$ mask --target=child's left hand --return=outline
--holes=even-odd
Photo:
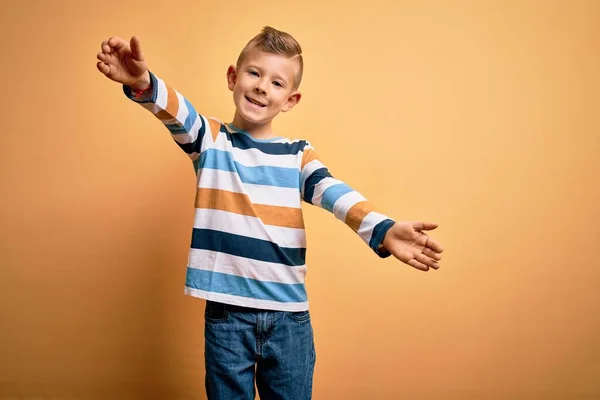
[[[417,269],[428,272],[429,268],[438,269],[441,258],[441,254],[443,250],[442,246],[422,231],[431,230],[435,229],[438,225],[434,223],[398,221],[387,232],[382,243],[384,247],[398,259],[403,262]]]

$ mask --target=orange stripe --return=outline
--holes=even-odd
[[[213,142],[216,141],[217,136],[219,133],[221,127],[221,123],[209,117],[208,122],[209,120],[210,130],[211,128]]]
[[[176,118],[179,108],[179,101],[175,91],[173,88],[165,84],[167,91],[167,105],[165,110],[160,110],[155,116],[162,121],[171,119]]]
[[[258,213],[261,219],[266,225],[270,225],[293,228],[304,229],[303,215],[301,208],[296,208],[280,206],[276,206],[255,204],[254,207]]]
[[[258,217],[267,225],[304,229],[302,209],[289,207],[252,204],[249,198],[246,194],[232,192],[216,189],[198,188],[195,203],[195,208],[213,209],[220,210],[253,217]]]
[[[352,206],[348,212],[345,219],[345,223],[349,226],[356,232],[357,232],[365,216],[374,210],[373,204],[368,201],[361,201]]]
[[[314,160],[318,159],[318,156],[316,152],[312,149],[305,149],[303,153],[303,157],[301,167],[302,170],[304,168],[306,164]]]

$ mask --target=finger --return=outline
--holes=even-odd
[[[418,255],[414,258],[422,264],[427,266],[427,267],[435,269],[439,269],[439,264],[434,260],[428,257],[423,254],[416,254]]]
[[[108,58],[108,56],[107,54],[103,52],[99,52],[97,55],[97,59],[101,61],[106,62]]]
[[[109,53],[111,52],[111,48],[107,41],[103,41],[101,45],[101,51],[105,53]]]
[[[438,227],[438,224],[436,223],[424,222],[413,222],[413,228],[416,230],[432,230]]]
[[[436,252],[429,248],[425,247],[422,252],[425,255],[437,261],[440,261],[441,259],[441,254]]]
[[[442,253],[444,250],[441,244],[432,238],[428,236],[425,244],[426,248],[429,248],[438,253]]]
[[[120,49],[128,43],[120,37],[113,36],[108,40],[108,44],[111,48],[113,50],[118,50]]]
[[[425,265],[421,263],[415,259],[412,259],[408,261],[407,264],[419,270],[426,271],[428,271],[429,268]]]
[[[97,69],[105,75],[106,75],[109,73],[110,69],[110,67],[106,64],[102,62],[98,62],[97,65]]]
[[[131,45],[132,55],[135,60],[141,61],[145,60],[143,55],[139,38],[137,36],[133,36],[131,39]]]

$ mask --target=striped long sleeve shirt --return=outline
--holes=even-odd
[[[168,128],[173,139],[192,161],[196,172],[195,214],[184,290],[187,295],[234,305],[263,309],[287,311],[304,311],[308,309],[308,299],[305,285],[306,267],[306,238],[302,210],[302,201],[324,208],[355,231],[374,252],[382,258],[391,255],[382,245],[383,238],[395,221],[374,211],[372,205],[362,195],[331,175],[307,140],[292,140],[281,137],[259,140],[229,124],[199,114],[188,100],[158,77],[151,73],[152,91],[143,98],[136,98],[129,87],[123,86],[125,95],[148,110]]]

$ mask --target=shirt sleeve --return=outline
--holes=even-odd
[[[366,198],[343,182],[333,177],[326,166],[321,162],[313,147],[308,142],[303,150],[301,169],[301,194],[304,201],[332,212],[336,218],[342,221],[360,236],[367,245],[381,258],[389,257],[391,253],[383,247],[382,243],[385,235],[395,222],[386,216],[374,211],[373,205]]]
[[[137,99],[129,86],[123,85],[123,91],[129,99],[139,104],[150,112],[164,124],[177,144],[191,159],[195,165],[199,162],[200,154],[212,145],[220,129],[221,123],[217,120],[200,115],[189,101],[176,90],[157,77],[153,73],[149,72],[151,80],[151,90]]]

